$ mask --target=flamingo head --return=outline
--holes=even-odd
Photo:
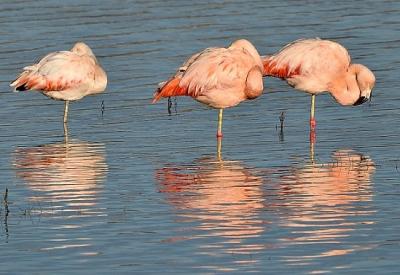
[[[375,84],[375,77],[371,70],[369,70],[366,66],[359,64],[353,64],[351,69],[355,75],[356,80],[360,91],[360,96],[358,100],[352,105],[356,106],[362,104],[369,100],[371,98],[372,90]]]

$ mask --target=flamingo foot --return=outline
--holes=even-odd
[[[316,127],[316,120],[314,118],[310,118],[310,127],[311,131],[315,131]]]

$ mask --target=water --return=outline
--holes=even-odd
[[[203,273],[242,272],[283,273],[396,273],[400,266],[400,200],[398,140],[400,126],[397,91],[399,70],[400,4],[396,1],[269,1],[64,1],[52,0],[30,1],[1,1],[0,8],[0,157],[0,273],[56,274],[65,273]],[[188,98],[178,98],[176,112],[169,116],[165,101],[151,106],[150,100],[157,83],[166,79],[187,56],[206,47],[225,45],[238,38],[250,39],[262,54],[274,52],[287,43],[299,38],[317,36],[337,40],[348,48],[354,61],[369,66],[377,76],[372,103],[356,107],[341,107],[328,95],[317,96],[317,139],[313,164],[310,154],[308,127],[309,96],[293,91],[278,79],[265,79],[265,94],[257,100],[244,103],[225,112],[222,156],[217,157],[215,134],[217,113]],[[108,73],[109,85],[105,94],[86,98],[70,106],[68,144],[64,142],[62,123],[63,104],[36,93],[12,93],[8,85],[22,67],[55,50],[69,49],[79,39],[89,44]],[[276,128],[282,110],[286,116],[283,134]],[[6,187],[9,194],[4,203]],[[101,103],[106,107],[102,116]]]

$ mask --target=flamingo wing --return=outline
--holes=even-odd
[[[51,91],[60,91],[65,90],[83,85],[89,85],[87,80],[93,81],[95,77],[95,61],[89,57],[81,56],[68,51],[61,51],[48,54],[37,64],[25,67],[24,70],[17,79],[10,84],[16,91],[33,90],[37,90],[46,92]]]
[[[176,73],[175,76],[183,75],[190,66],[196,61],[204,55],[206,55],[211,52],[216,51],[218,51],[219,48],[215,47],[209,47],[202,51],[191,56],[188,60],[183,63]]]
[[[264,69],[264,75],[278,77],[285,79],[300,75],[304,76],[313,75],[318,75],[322,73],[329,75],[335,74],[347,69],[350,63],[350,57],[346,49],[339,44],[332,41],[317,38],[313,39],[304,39],[295,41],[287,45],[274,55],[265,57],[263,61]]]
[[[217,48],[204,52],[193,61],[184,73],[180,82],[180,86],[187,87],[188,96],[196,97],[205,93],[210,90],[225,90],[231,87],[245,86],[246,77],[253,66],[256,66],[254,59],[246,51],[221,48]]]
[[[160,82],[152,100],[153,103],[157,102],[160,98],[164,97],[179,96],[187,95],[187,87],[182,87],[179,85],[182,78],[188,68],[202,55],[206,53],[215,49],[216,48],[208,48],[200,52],[193,55],[180,66],[173,77],[171,77],[168,81]]]
[[[163,97],[178,96],[187,96],[196,97],[205,93],[206,91],[214,89],[225,89],[229,87],[237,86],[237,82],[241,82],[245,83],[246,77],[252,67],[256,65],[254,59],[246,51],[221,48],[208,48],[203,51],[192,56],[181,66],[172,78],[165,82],[160,83],[153,99],[153,103]]]

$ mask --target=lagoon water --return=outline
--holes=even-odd
[[[0,3],[0,274],[29,274],[190,273],[257,272],[266,274],[287,273],[311,273],[384,274],[397,273],[400,267],[400,224],[399,87],[400,3],[396,1],[178,1],[116,1],[5,0]],[[210,46],[226,46],[235,39],[246,38],[253,42],[261,54],[267,54],[298,38],[315,36],[336,40],[348,49],[355,63],[365,64],[373,70],[377,78],[372,101],[357,107],[341,107],[328,95],[317,96],[317,139],[314,149],[314,162],[310,153],[308,125],[309,96],[293,90],[278,79],[266,79],[264,96],[225,111],[222,156],[217,158],[215,135],[217,112],[187,98],[178,98],[172,114],[168,114],[166,100],[154,105],[150,104],[152,94],[158,82],[165,80],[190,54]],[[63,104],[33,92],[13,93],[7,84],[25,67],[51,51],[69,49],[77,41],[84,41],[90,45],[109,76],[109,86],[104,94],[86,98],[70,105],[68,143],[64,139],[62,121]],[[281,112],[286,112],[283,133],[277,128]]]

